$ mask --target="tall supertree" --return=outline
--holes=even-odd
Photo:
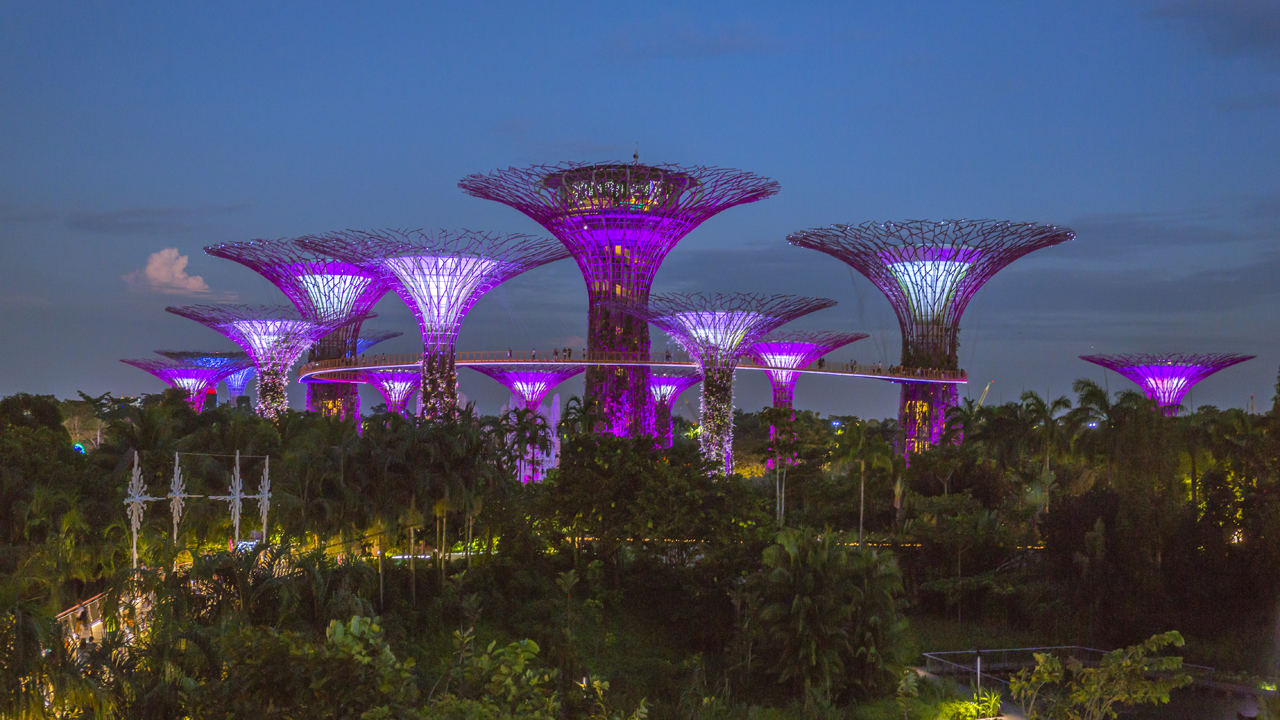
[[[255,363],[258,377],[258,414],[273,419],[288,408],[286,385],[289,369],[317,340],[338,328],[340,324],[351,320],[321,322],[305,318],[294,307],[280,306],[219,305],[203,306],[169,307],[166,311],[194,320],[223,334],[245,350]]]
[[[1221,370],[1254,358],[1256,356],[1228,353],[1192,354],[1187,353],[1164,353],[1160,354],[1124,354],[1079,356],[1083,360],[1097,364],[1114,371],[1138,384],[1149,399],[1155,400],[1166,415],[1172,416],[1177,414],[1182,398],[1196,383]]]
[[[209,366],[187,362],[175,362],[156,359],[124,359],[123,362],[143,370],[157,377],[170,386],[186,392],[189,405],[198,413],[203,410],[207,393],[214,388],[223,377],[239,368],[238,365]]]
[[[541,265],[568,257],[568,253],[553,240],[522,235],[493,235],[467,231],[387,231],[341,232],[311,237],[302,241],[306,246],[365,267],[387,279],[418,320],[423,340],[421,413],[426,417],[439,418],[455,413],[457,405],[457,380],[455,362],[455,345],[462,322],[479,297],[510,278]]]
[[[356,372],[358,382],[370,384],[381,393],[388,411],[406,416],[410,399],[420,391],[422,374],[418,369],[367,369]]]
[[[768,367],[765,371],[770,381],[774,407],[791,409],[793,403],[795,386],[799,376],[799,370],[812,364],[819,358],[836,349],[868,337],[867,333],[849,333],[830,331],[778,331],[749,346],[748,352],[757,362]]]
[[[913,368],[958,370],[959,321],[972,295],[998,271],[1029,252],[1072,240],[1075,234],[1068,229],[1050,225],[984,220],[958,220],[950,221],[914,221],[836,225],[793,233],[787,240],[793,245],[818,250],[839,258],[863,274],[885,294],[899,318],[902,338],[901,365]],[[953,384],[904,381],[899,403],[900,449],[907,457],[938,442],[944,429],[947,409],[958,404],[958,392]]]
[[[472,196],[504,203],[528,215],[557,237],[573,255],[586,280],[589,306],[587,348],[589,356],[645,359],[651,349],[647,324],[610,309],[603,303],[611,298],[646,303],[654,277],[667,253],[693,228],[727,208],[768,198],[779,191],[779,183],[741,170],[641,164],[637,162],[594,164],[572,163],[501,170],[465,177],[458,185]],[[587,370],[585,395],[599,404],[614,435],[640,435],[652,427],[653,403],[648,391],[649,368],[639,365],[617,367],[594,365]]]
[[[501,364],[485,365],[481,364],[467,365],[472,369],[488,376],[506,387],[521,400],[525,409],[533,411],[546,419],[551,428],[553,439],[551,451],[545,455],[536,449],[528,449],[520,461],[516,472],[524,482],[535,482],[541,479],[547,469],[554,467],[558,464],[559,446],[555,438],[557,418],[550,417],[542,405],[544,398],[554,387],[584,371],[584,366],[576,365],[535,363],[526,365]]]
[[[278,240],[256,240],[215,245],[204,248],[206,254],[240,263],[260,274],[281,290],[293,303],[305,319],[323,323],[340,323],[334,331],[320,339],[310,350],[307,360],[314,361],[359,355],[360,321],[343,322],[354,317],[368,317],[372,308],[390,289],[390,285],[381,275],[355,264],[317,253],[293,239]],[[307,384],[307,409],[338,417],[355,418],[359,415],[358,387],[352,383],[313,382]]]
[[[222,379],[227,385],[230,403],[234,405],[236,398],[244,393],[244,388],[255,372],[252,359],[244,351],[177,351],[161,350],[156,353],[182,364],[197,365],[207,367],[220,367],[235,365]]]
[[[662,371],[662,374],[652,374],[649,379],[649,389],[655,405],[655,433],[660,441],[660,447],[671,448],[674,441],[674,403],[683,392],[702,379],[702,374],[695,370],[681,370],[672,369]]]
[[[678,294],[651,296],[646,304],[638,300],[612,300],[607,303],[612,307],[657,325],[677,340],[695,360],[703,376],[700,437],[703,456],[727,475],[732,474],[733,406],[732,382],[737,362],[754,342],[789,321],[812,312],[836,305],[834,300],[783,295],[770,296],[753,294],[734,293],[730,294]]]

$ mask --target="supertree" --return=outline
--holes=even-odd
[[[652,374],[649,379],[649,389],[655,405],[655,433],[660,441],[660,447],[671,448],[674,441],[674,403],[683,392],[702,379],[701,372],[690,370],[667,370],[660,374]]]
[[[799,376],[799,370],[808,366],[824,355],[836,349],[868,337],[867,333],[850,333],[830,331],[778,331],[749,346],[748,352],[757,362],[768,367],[765,371],[770,381],[774,408],[792,408],[795,386]]]
[[[525,482],[535,482],[541,479],[546,469],[557,466],[558,460],[558,443],[554,441],[556,418],[550,417],[543,407],[543,399],[554,387],[584,371],[584,365],[549,364],[538,363],[525,365],[499,364],[488,365],[476,364],[467,366],[488,376],[508,388],[523,404],[525,409],[535,412],[546,419],[551,428],[553,439],[551,451],[545,455],[536,449],[527,449],[520,461],[517,470],[519,477]]]
[[[423,341],[421,415],[434,419],[454,414],[457,406],[457,380],[455,362],[455,345],[462,322],[480,297],[509,278],[547,263],[567,258],[569,254],[553,240],[522,235],[493,235],[468,231],[380,231],[331,233],[302,240],[306,246],[362,266],[385,277],[418,319]]]
[[[771,331],[800,316],[835,305],[834,300],[781,295],[734,294],[678,294],[651,296],[646,303],[636,300],[608,300],[609,306],[657,325],[677,340],[695,360],[703,376],[700,436],[703,455],[727,476],[732,473],[733,407],[732,383],[737,362],[752,344]]]
[[[160,350],[155,353],[180,363],[212,367],[223,367],[235,365],[222,379],[227,386],[230,404],[234,405],[237,398],[244,394],[244,388],[255,372],[253,360],[244,351],[176,351]]]
[[[229,397],[229,401],[232,405],[236,404],[238,398],[245,394],[245,390],[250,380],[252,380],[257,371],[256,367],[252,365],[248,367],[226,376],[223,380],[227,387]]]
[[[355,343],[354,355],[362,355],[370,348],[380,343],[403,335],[403,333],[398,331],[384,330],[366,330],[361,332]]]
[[[957,370],[959,321],[972,295],[998,271],[1029,252],[1072,240],[1075,234],[1068,229],[1050,225],[984,220],[873,222],[856,225],[836,225],[793,233],[787,239],[792,245],[823,251],[856,268],[885,294],[899,318],[902,338],[901,365],[913,368]],[[958,404],[958,392],[953,384],[904,381],[899,401],[900,449],[907,457],[938,442],[944,429],[947,409]]]
[[[1124,354],[1079,356],[1083,360],[1097,364],[1114,371],[1138,384],[1147,397],[1157,402],[1164,413],[1169,416],[1176,415],[1183,397],[1196,383],[1221,370],[1254,358],[1256,356],[1227,353],[1193,354],[1185,353],[1164,353],[1160,354]]]
[[[257,413],[265,417],[273,418],[288,409],[286,385],[288,370],[315,341],[336,329],[343,322],[352,320],[322,322],[305,318],[293,307],[281,306],[217,305],[204,306],[168,307],[167,311],[201,323],[223,334],[245,350],[255,363],[258,377],[258,394]]]
[[[654,277],[667,253],[693,228],[727,208],[768,198],[778,192],[780,186],[772,180],[738,170],[641,164],[637,162],[594,164],[572,163],[501,170],[465,177],[458,185],[472,196],[504,203],[528,215],[557,237],[573,255],[586,281],[589,305],[587,348],[590,357],[646,359],[651,346],[647,324],[603,305],[609,298],[646,303]],[[639,435],[652,428],[654,406],[648,391],[649,368],[642,365],[618,367],[594,365],[587,370],[585,395],[598,403],[615,435]]]
[[[382,396],[389,412],[406,416],[409,400],[420,390],[422,375],[418,369],[367,369],[356,372],[356,381],[372,385]]]
[[[224,376],[237,369],[238,365],[209,366],[186,362],[175,362],[156,359],[124,359],[123,362],[143,370],[157,377],[170,386],[186,392],[189,405],[197,412],[201,412],[204,407],[206,394],[213,389]]]
[[[342,322],[354,317],[369,317],[371,308],[390,290],[390,284],[379,275],[358,265],[320,254],[298,243],[296,239],[258,240],[215,245],[204,248],[206,254],[240,263],[260,274],[277,287],[290,299],[305,319],[323,323],[340,322],[335,330],[322,338],[309,350],[308,362],[359,355],[360,321]],[[350,383],[313,382],[307,384],[307,409],[346,418],[357,418],[359,413],[359,398],[357,385]]]

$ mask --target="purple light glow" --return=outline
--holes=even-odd
[[[245,389],[256,373],[256,368],[251,366],[233,373],[225,377],[224,381],[227,387],[230,400],[234,403],[235,399],[245,394]]]
[[[655,433],[660,440],[660,448],[670,448],[674,441],[674,403],[684,391],[701,380],[703,376],[695,370],[659,375],[652,375],[649,380],[649,389],[655,405]]]
[[[566,380],[583,372],[586,367],[579,365],[559,365],[555,364],[521,365],[497,364],[493,365],[471,365],[467,366],[490,377],[503,385],[519,396],[527,409],[534,410],[540,408],[545,397],[552,389]]]
[[[402,370],[365,370],[357,374],[358,381],[372,385],[382,396],[389,412],[406,416],[410,399],[420,391],[422,375],[418,369]]]
[[[1176,415],[1184,395],[1197,383],[1218,371],[1254,358],[1256,356],[1224,353],[1199,354],[1167,353],[1161,354],[1093,355],[1080,357],[1085,360],[1113,370],[1141,386],[1145,395],[1156,402],[1167,415]]]
[[[217,382],[230,372],[236,369],[237,365],[228,365],[217,367],[211,367],[192,364],[175,364],[160,360],[140,359],[127,359],[121,361],[143,370],[162,380],[170,386],[187,392],[187,403],[197,412],[202,412],[207,391],[216,386]]]
[[[623,299],[645,304],[655,275],[666,255],[693,228],[727,208],[767,198],[778,192],[778,183],[745,172],[704,167],[650,166],[637,163],[571,164],[502,170],[468,176],[458,184],[469,195],[506,204],[531,217],[559,239],[574,256],[588,286],[588,353],[633,353],[639,356],[651,351],[648,325],[603,306],[608,300]],[[648,392],[649,368],[593,366],[587,369],[586,395],[598,402],[613,435],[635,436],[651,430],[654,406]]]
[[[774,332],[762,340],[751,345],[747,352],[759,363],[774,368],[765,371],[770,381],[773,398],[773,406],[779,408],[791,408],[793,402],[795,385],[799,376],[798,370],[810,365],[822,356],[834,350],[867,337],[867,333],[801,332]]]

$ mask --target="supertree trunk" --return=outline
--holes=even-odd
[[[454,352],[452,348],[434,349],[424,354],[422,361],[422,393],[420,406],[422,417],[433,419],[443,419],[456,416],[458,400],[457,377]]]
[[[939,443],[945,430],[947,411],[959,404],[958,392],[955,384],[906,382],[902,384],[899,415],[899,451],[908,456],[927,449]]]
[[[286,368],[273,365],[264,365],[259,368],[258,384],[257,388],[258,398],[256,409],[257,414],[264,418],[273,419],[284,413],[288,408],[287,391],[287,372]]]
[[[702,389],[700,440],[702,455],[727,477],[733,473],[733,386],[734,368],[705,368]]]
[[[665,403],[657,402],[655,406],[655,436],[659,441],[657,446],[662,449],[668,449],[672,447],[674,442],[674,420],[671,406]]]
[[[326,382],[307,383],[307,408],[314,412],[318,412],[328,417],[336,417],[342,419],[358,419],[360,412],[360,404],[358,386],[352,383]]]
[[[647,366],[610,366],[594,365],[587,368],[585,379],[585,396],[598,402],[607,426],[602,429],[616,436],[625,437],[654,434],[654,404],[648,390],[650,371]],[[589,313],[588,353],[605,353],[626,358],[644,359],[648,357],[650,342],[648,323],[625,313],[592,303]]]

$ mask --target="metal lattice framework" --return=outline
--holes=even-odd
[[[610,307],[633,315],[656,325],[675,338],[696,361],[703,375],[700,435],[703,455],[728,475],[732,473],[733,407],[732,382],[737,361],[753,343],[784,324],[806,314],[836,305],[834,300],[784,295],[737,294],[697,294],[652,295],[647,302],[617,299],[607,303]]]
[[[293,303],[304,318],[319,322],[338,322],[357,316],[369,317],[371,309],[390,289],[390,285],[381,275],[358,265],[318,253],[293,239],[267,240],[256,239],[251,241],[220,244],[204,248],[205,254],[237,262],[257,272],[281,290]],[[350,419],[358,416],[359,396],[353,384],[316,382],[307,385],[307,409]],[[359,355],[360,321],[339,324],[334,331],[319,340],[310,350],[308,362]]]
[[[1111,369],[1139,385],[1147,397],[1157,402],[1166,415],[1175,415],[1185,394],[1197,383],[1218,371],[1254,358],[1255,356],[1230,353],[1193,354],[1187,353],[1164,353],[1160,354],[1121,354],[1080,356],[1080,359]]]
[[[382,230],[378,231],[332,233],[303,239],[303,245],[379,272],[413,312],[419,324],[424,347],[422,366],[422,415],[436,419],[455,413],[457,405],[457,380],[454,359],[457,336],[467,314],[481,296],[508,279],[538,266],[569,257],[566,250],[553,240],[525,235],[502,235],[465,231]]]
[[[649,379],[649,390],[655,404],[655,434],[661,441],[661,448],[671,448],[674,440],[674,426],[673,407],[675,402],[684,391],[702,380],[702,374],[696,370],[679,371],[675,370],[667,370],[662,374],[652,374]]]
[[[582,373],[586,368],[582,365],[542,364],[523,366],[518,365],[497,364],[493,365],[467,365],[472,369],[482,373],[500,383],[520,397],[526,409],[535,410],[540,408],[545,397],[552,389],[568,379]]]
[[[528,215],[557,237],[573,255],[587,283],[589,312],[587,346],[588,353],[649,353],[650,347],[648,326],[630,316],[610,311],[603,303],[610,299],[647,301],[655,274],[671,249],[695,227],[725,209],[771,197],[780,190],[777,182],[740,170],[670,165],[644,165],[637,163],[566,163],[500,170],[466,177],[458,185],[472,196],[504,203]],[[589,367],[586,379],[586,395],[598,402],[614,435],[638,435],[652,428],[653,403],[648,393],[647,367]]]
[[[390,370],[361,370],[356,375],[357,381],[371,385],[381,394],[389,412],[406,415],[410,399],[420,391],[422,376],[419,370]]]
[[[228,389],[229,401],[234,405],[237,398],[244,394],[245,387],[256,371],[252,359],[244,351],[175,351],[161,350],[156,353],[182,364],[189,364],[210,367],[224,367],[232,364],[236,366],[222,378]]]
[[[162,380],[169,386],[186,392],[188,404],[198,413],[204,409],[205,397],[209,390],[216,388],[217,383],[229,373],[236,370],[241,366],[233,364],[213,367],[192,363],[174,362],[156,359],[126,359],[121,361],[143,370]]]
[[[228,390],[229,400],[234,406],[236,399],[245,394],[245,390],[249,382],[256,375],[257,367],[252,365],[249,367],[231,374],[223,378]]]
[[[168,307],[166,311],[194,320],[221,333],[243,348],[255,363],[258,377],[258,394],[257,413],[272,419],[288,408],[286,385],[288,371],[303,353],[320,338],[336,329],[341,323],[364,319],[360,317],[320,322],[303,317],[296,308],[285,306],[218,305],[204,306]]]
[[[380,343],[403,335],[403,333],[398,331],[384,330],[364,330],[360,334],[355,343],[355,355],[362,355],[370,348]]]
[[[943,221],[870,222],[859,225],[835,225],[792,233],[788,238],[790,244],[828,253],[858,270],[884,293],[900,320],[902,340],[901,362],[904,366],[948,370],[958,370],[958,325],[969,300],[992,276],[1013,261],[1033,251],[1073,240],[1073,231],[1052,225],[986,220]],[[948,408],[959,403],[955,388],[916,387],[914,383],[904,383],[899,414],[903,450],[908,456],[939,441]]]
[[[836,349],[869,337],[868,333],[854,333],[830,331],[778,331],[751,345],[747,352],[759,363],[775,369],[766,370],[772,389],[773,406],[777,408],[792,408],[795,386],[799,376],[798,370],[808,366],[824,355]]]

